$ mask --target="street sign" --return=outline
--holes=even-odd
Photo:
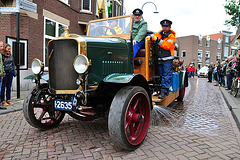
[[[28,11],[35,12],[36,14],[37,10],[37,4],[34,3],[27,0],[20,0],[20,9],[27,10]]]

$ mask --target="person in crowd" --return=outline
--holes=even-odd
[[[162,77],[162,86],[160,92],[159,98],[162,99],[166,97],[169,93],[169,89],[171,85],[171,77],[173,69],[174,50],[176,41],[175,35],[177,34],[172,30],[171,29],[172,21],[168,20],[169,19],[165,19],[161,21],[160,24],[162,26],[162,30],[161,30],[158,32],[151,35],[152,39],[155,39],[158,43],[159,47],[158,62],[159,75],[163,76]]]
[[[132,37],[133,53],[133,57],[135,57],[139,49],[140,49],[144,48],[144,44],[145,36],[147,32],[147,22],[144,21],[142,17],[143,11],[140,9],[138,8],[133,11],[134,19],[132,30]]]
[[[227,82],[227,86],[226,90],[230,90],[231,88],[233,76],[230,71],[231,71],[232,63],[232,56],[228,56],[227,58],[226,65],[226,70]]]
[[[189,64],[187,68],[188,77],[191,77],[192,65]]]
[[[218,61],[216,65],[215,75],[214,79],[216,80],[216,84],[213,86],[218,86],[219,84],[219,72],[221,67],[220,66],[220,62]]]
[[[192,75],[193,77],[194,78],[195,71],[195,67],[192,65],[191,77]]]
[[[208,67],[208,82],[212,83],[212,76],[214,68],[213,63],[212,61]]]
[[[218,72],[219,78],[219,86],[223,86],[224,87],[225,86],[224,73],[223,67],[225,63],[225,61],[224,61],[220,64],[220,68]]]
[[[11,53],[11,46],[8,44],[6,44],[4,48],[4,50],[2,56],[3,64],[6,76],[5,74],[5,77],[3,79],[1,91],[1,101],[3,106],[11,104],[14,104],[11,101],[11,91],[13,76],[16,76],[15,68],[15,64],[14,59]],[[5,97],[6,96],[6,100],[5,102]],[[6,91],[6,95],[5,95],[5,91]]]
[[[2,82],[4,75],[5,77],[5,72],[3,67],[2,56],[4,49],[4,44],[1,40],[0,42],[0,95],[1,93]],[[7,109],[7,108],[1,105],[1,104],[0,102],[0,109]]]
[[[109,22],[109,27],[106,32],[107,36],[108,35],[122,34],[123,33],[122,28],[117,25],[118,21],[115,19],[107,21]]]

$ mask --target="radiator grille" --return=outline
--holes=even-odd
[[[76,80],[78,77],[78,75],[74,69],[73,65],[74,59],[77,56],[78,52],[78,43],[74,40],[69,39],[65,40],[57,40],[50,42],[49,46],[48,46],[49,66],[49,75],[50,85],[51,89],[58,90],[76,90],[78,89],[78,85],[76,85]]]

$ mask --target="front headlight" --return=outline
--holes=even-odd
[[[84,55],[78,55],[75,59],[73,64],[74,68],[77,73],[81,74],[86,72],[88,68],[90,63],[89,64],[88,58]]]
[[[33,59],[31,68],[33,73],[35,74],[39,74],[42,70],[43,72],[44,67],[43,63],[38,59],[36,58],[34,59]]]

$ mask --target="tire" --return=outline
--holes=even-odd
[[[179,90],[179,96],[177,97],[177,101],[178,101],[182,102],[184,98],[185,94],[186,86],[186,82],[184,82],[184,84],[183,88]]]
[[[143,142],[146,136],[149,127],[150,119],[150,111],[151,109],[149,96],[144,88],[137,86],[127,86],[118,91],[113,100],[110,108],[108,120],[108,124],[109,134],[115,145],[121,148],[128,150],[133,150],[139,147]]]
[[[51,96],[48,91],[47,84],[44,84],[40,86],[40,90],[37,91],[36,87],[33,87],[28,93],[24,100],[23,106],[23,110],[24,116],[27,122],[32,126],[39,129],[44,130],[50,129],[55,127],[58,126],[63,119],[66,112],[53,110],[54,112],[54,116],[52,117],[50,117],[50,112],[52,109],[52,100]],[[37,94],[39,94],[39,98],[38,101],[41,101],[41,104],[36,106],[35,104],[34,106],[34,98],[36,98],[36,96],[32,93],[36,91]]]
[[[238,83],[238,79],[237,78],[232,82],[234,83],[233,86],[232,92],[234,97],[236,97],[238,93],[238,87],[237,89]]]

